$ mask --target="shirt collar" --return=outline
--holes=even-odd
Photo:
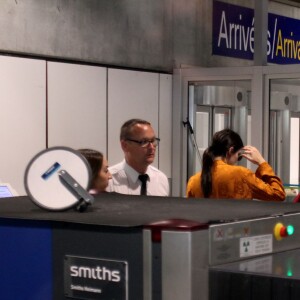
[[[132,182],[135,183],[138,181],[138,176],[141,174],[137,172],[137,171],[127,164],[127,163],[124,159],[124,168],[125,172]]]

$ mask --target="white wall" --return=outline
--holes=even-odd
[[[77,149],[82,148],[90,148],[98,150],[102,152],[106,155],[106,115],[107,111],[106,100],[107,91],[106,90],[106,68],[91,66],[61,63],[48,62],[48,146],[50,147],[63,145]]]
[[[162,141],[155,164],[171,178],[171,135],[172,79],[171,75],[154,73],[113,69],[107,69],[102,67],[62,63],[12,57],[0,57],[0,134],[2,143],[0,153],[0,179],[4,182],[9,182],[20,195],[25,195],[25,189],[23,183],[25,169],[31,159],[39,152],[47,147],[60,146],[67,146],[75,149],[82,148],[91,148],[99,150],[105,154],[108,158],[110,165],[117,162],[124,157],[120,147],[119,138],[120,127],[127,119],[135,117],[142,118],[150,121]]]
[[[166,174],[168,178],[171,178],[171,134],[172,130],[171,126],[172,110],[172,75],[144,72],[139,72],[126,70],[110,69],[108,73],[108,158],[110,166],[117,163],[123,159],[123,153],[121,149],[119,139],[121,126],[126,121],[132,118],[139,118],[147,120],[152,124],[157,136],[161,139],[154,165],[162,170]]]
[[[172,76],[165,74],[160,74],[159,77],[159,130],[158,134],[161,140],[159,148],[159,168],[166,174],[169,179],[171,179],[171,174],[172,144],[172,84]]]
[[[109,99],[108,104],[108,134],[109,138],[108,145],[108,154],[109,164],[112,165],[123,159],[123,153],[121,149],[119,139],[121,126],[126,121],[132,118],[139,118],[144,119],[150,122],[157,133],[158,131],[158,102],[159,74],[143,72],[139,72],[124,70],[111,69],[108,73],[108,95]],[[158,165],[157,158],[154,165]]]
[[[38,60],[9,57],[0,56],[0,102],[1,106],[0,113],[0,135],[1,139],[0,158],[0,179],[4,182],[9,182],[19,194],[24,194],[24,187],[23,182],[24,174],[27,164],[34,154],[45,148],[46,142],[46,125],[45,121],[46,111],[46,62],[42,60]]]

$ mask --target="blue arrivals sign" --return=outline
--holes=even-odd
[[[212,54],[253,60],[254,48],[254,10],[252,9],[226,3],[218,1],[214,1],[213,8],[213,26],[212,49]],[[268,18],[267,58],[269,63],[286,64],[293,64],[300,63],[300,21],[296,19],[281,16],[269,13]]]

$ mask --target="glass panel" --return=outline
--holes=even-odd
[[[299,191],[299,142],[300,98],[300,79],[272,79],[270,83],[270,151],[269,160],[277,175],[280,176],[284,183],[288,197],[288,201],[296,195]]]
[[[194,160],[193,166],[195,166],[195,171],[201,169],[201,158],[203,154],[203,153],[208,146],[212,128],[211,127],[211,110],[209,107],[201,106],[197,106],[196,118],[195,131],[197,133],[201,132],[203,128],[207,128],[207,130],[203,130],[202,134],[197,134],[195,136],[197,142],[199,154],[197,152],[197,159]]]
[[[232,128],[231,123],[231,109],[229,108],[219,107],[215,107],[213,111],[213,133],[214,133],[223,129],[228,128]]]
[[[242,80],[240,81],[192,82],[189,85],[189,119],[193,128],[193,138],[191,133],[189,134],[188,151],[188,177],[201,170],[201,161],[203,152],[208,146],[214,133],[225,128],[230,128],[238,132],[241,136],[245,145],[249,143],[248,135],[251,131],[251,118],[250,114],[251,82],[248,80]],[[247,161],[243,160],[238,164],[245,165]],[[194,138],[196,142],[190,142]]]

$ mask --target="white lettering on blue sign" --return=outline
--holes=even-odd
[[[213,39],[212,43],[213,49],[213,54],[248,59],[253,59],[254,49],[254,10],[247,8],[218,1],[214,1],[213,16]],[[296,19],[284,17],[268,13],[267,50],[268,62],[286,64],[300,62],[300,21]]]

